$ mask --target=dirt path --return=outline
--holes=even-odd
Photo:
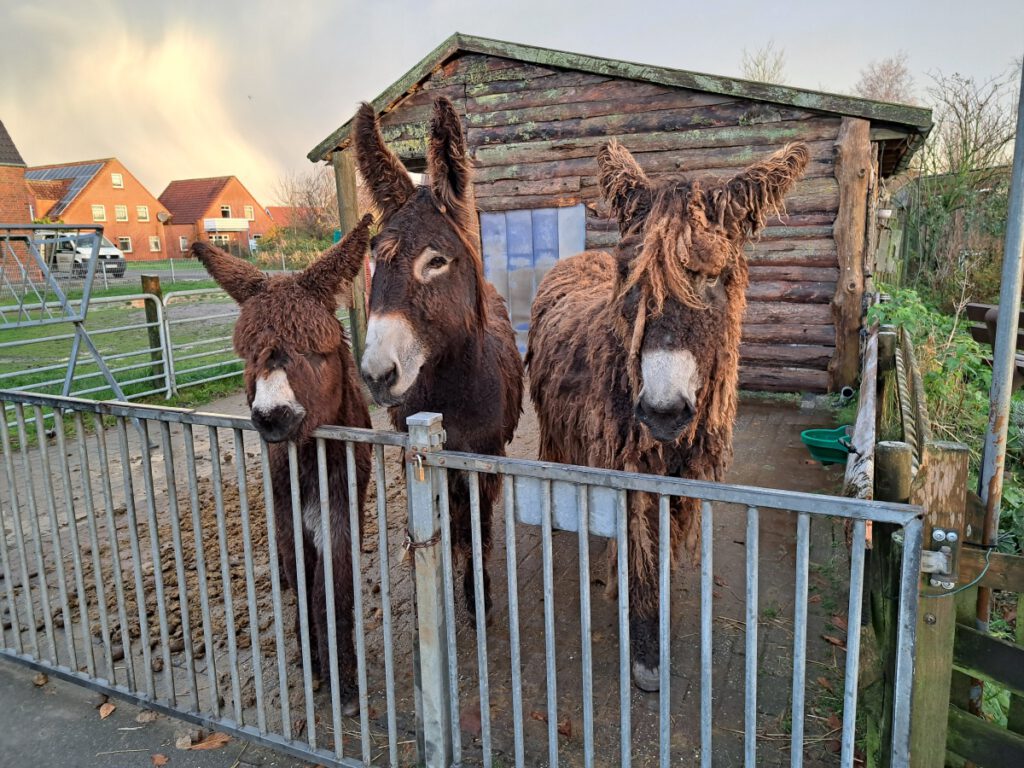
[[[153,496],[147,497],[139,431],[129,422],[123,430],[126,462],[121,461],[119,429],[105,431],[108,459],[102,473],[97,436],[87,438],[88,472],[84,472],[75,440],[68,443],[64,458],[71,483],[65,490],[58,472],[53,493],[60,519],[69,496],[83,553],[81,575],[91,647],[99,673],[104,672],[104,647],[112,647],[113,677],[124,684],[132,663],[137,688],[164,691],[171,682],[185,707],[193,690],[205,709],[213,700],[253,724],[258,697],[274,731],[281,728],[275,617],[284,629],[288,703],[294,734],[305,727],[300,655],[291,637],[294,600],[283,594],[283,615],[275,616],[270,590],[270,565],[258,448],[252,438],[238,443],[229,430],[216,431],[223,477],[214,483],[210,429],[195,428],[198,536],[193,518],[182,429],[170,428],[171,461],[166,460],[159,429],[150,428]],[[759,765],[788,765],[788,716],[792,650],[794,515],[766,512],[762,514],[759,650]],[[715,516],[714,726],[716,766],[742,765],[745,529],[744,511],[720,505]],[[807,764],[836,764],[833,718],[838,705],[829,689],[841,692],[843,652],[821,636],[841,637],[845,610],[843,533],[826,521],[812,525],[812,597],[810,606]],[[798,430],[831,421],[829,414],[792,405],[745,401],[740,413],[731,483],[827,492],[837,491],[838,473],[807,463]],[[75,625],[75,638],[83,636],[68,525],[60,529],[70,613],[61,610],[40,452],[29,450],[27,464],[15,457],[19,507],[26,508],[30,486],[35,493],[40,533],[24,513],[22,527],[42,653],[68,663],[70,650],[61,625]],[[547,714],[541,554],[538,529],[519,525],[516,539],[526,763],[541,766],[547,761]],[[403,764],[414,759],[413,636],[412,582],[402,556],[407,510],[399,451],[388,448],[385,463],[387,515],[386,549],[390,563],[398,733]],[[563,765],[582,764],[582,732],[578,542],[575,534],[555,533],[554,542],[559,749]],[[699,747],[699,585],[696,572],[685,565],[673,579],[672,751],[684,765],[693,763]],[[594,675],[595,744],[600,764],[616,763],[619,750],[618,632],[615,604],[604,598],[603,540],[590,542]],[[487,633],[491,725],[496,755],[512,755],[510,647],[503,509],[496,508],[494,551],[490,562],[495,613]],[[376,487],[371,484],[361,566],[373,754],[381,755],[387,741],[380,570],[382,538],[376,522]],[[476,639],[457,587],[456,602],[462,731],[467,765],[479,762],[480,723]],[[657,753],[657,697],[631,690],[634,765],[655,765]],[[538,441],[536,416],[528,409],[508,454],[535,459]],[[41,536],[53,627],[42,617],[33,542]],[[9,508],[4,522],[16,596],[21,597],[20,559]],[[332,742],[328,691],[322,690],[315,701],[319,743]],[[252,570],[247,569],[238,475],[245,477],[250,519]],[[203,410],[245,415],[245,402],[237,395]],[[177,559],[169,499],[179,500],[181,557]],[[256,690],[250,625],[255,623],[263,691]],[[196,567],[197,542],[202,542],[209,581],[201,591]],[[91,547],[87,498],[91,494],[97,518],[97,549]],[[356,750],[358,719],[345,721],[348,754]],[[201,593],[209,609],[210,655],[205,642]],[[27,610],[19,599],[20,636],[28,643]],[[124,626],[117,610],[118,575],[125,605]],[[82,640],[74,645],[76,666],[86,666]],[[166,622],[159,621],[157,584],[162,588]],[[193,651],[195,679],[186,667],[185,644]],[[110,517],[105,513],[104,479],[110,480]],[[107,605],[108,640],[101,627],[101,605]],[[385,413],[374,412],[374,427],[387,428]],[[53,469],[60,458],[53,444],[46,449]],[[230,656],[238,656],[238,678],[231,679]],[[251,616],[247,596],[250,579],[256,597]],[[220,551],[227,552],[227,579],[222,578]],[[186,574],[184,595],[178,590],[178,567]],[[168,467],[174,468],[176,489],[170,490]],[[142,648],[143,624],[153,647]],[[130,659],[123,658],[126,637],[131,638]],[[156,522],[154,544],[148,499]],[[217,692],[210,690],[210,663]],[[136,583],[142,583],[142,612]]]

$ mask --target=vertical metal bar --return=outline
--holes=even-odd
[[[447,470],[439,469],[435,474],[438,490],[440,513],[440,523],[443,583],[444,593],[444,607],[446,614],[446,646],[448,670],[448,684],[452,712],[459,712],[458,656],[456,642],[454,590],[454,570],[452,550],[448,476]],[[453,761],[457,764],[462,761],[461,736],[461,723],[454,716],[451,720],[451,730]]]
[[[299,619],[299,637],[303,668],[303,679],[307,742],[312,750],[316,747],[315,713],[314,706],[310,644],[311,640],[308,611],[307,590],[310,586],[306,582],[304,529],[301,494],[299,482],[297,449],[294,442],[288,442],[288,452],[293,531],[293,542],[296,564],[296,600]]]
[[[41,536],[35,496],[34,482],[29,455],[26,423],[23,404],[19,403],[15,406],[19,442],[28,504],[29,519],[34,552],[36,558],[37,576],[39,587],[40,602],[46,636],[49,641],[54,664],[59,662],[50,606],[48,585],[45,576],[46,570],[41,543]],[[29,584],[27,581],[25,589],[31,602],[31,593]],[[37,655],[40,660],[45,658],[37,644]],[[38,436],[41,442],[46,439],[44,434]]]
[[[904,526],[903,554],[900,577],[900,600],[898,616],[896,661],[893,700],[893,738],[891,764],[895,766],[910,765],[910,746],[911,708],[913,681],[913,666],[915,654],[921,555],[923,540],[923,522],[921,518],[916,518]]]
[[[133,691],[139,690],[135,674],[130,627],[128,622],[126,601],[118,532],[114,512],[111,472],[103,471],[100,473],[104,502],[106,527],[109,539],[111,570],[113,580],[123,656],[127,675],[128,686]],[[106,468],[111,466],[107,448],[105,431],[102,416],[95,414],[94,421],[99,466]],[[115,670],[111,666],[111,679],[116,680]],[[102,574],[101,569],[97,567],[97,573]]]
[[[558,732],[557,679],[554,612],[553,544],[552,511],[552,492],[550,480],[544,480],[542,484],[541,507],[542,562],[543,572],[545,642],[547,710],[549,764],[553,768],[558,765]]]
[[[261,734],[265,734],[267,730],[263,683],[262,652],[260,641],[260,619],[257,606],[254,570],[251,524],[248,496],[244,436],[241,429],[233,429],[239,499],[239,511],[241,520],[243,537],[243,556],[245,565],[247,606],[249,618],[251,664],[257,713],[257,727]]]
[[[5,647],[13,648],[20,653],[24,652],[21,636],[21,631],[14,591],[14,586],[13,582],[15,577],[8,552],[7,531],[4,509],[4,503],[0,500],[0,567],[4,576],[4,583],[9,610],[13,640],[11,644]],[[4,631],[0,631],[0,644],[6,643]],[[0,402],[0,410],[3,410],[3,404]]]
[[[17,479],[11,446],[9,427],[5,407],[0,407],[0,443],[3,449],[5,473],[10,493],[10,501],[16,548],[18,555],[22,587],[22,597],[24,601],[30,642],[36,655],[40,654],[36,626],[36,621],[28,568],[28,560],[17,485]],[[6,570],[8,587],[13,577],[13,572]],[[24,651],[18,632],[18,650]],[[12,616],[16,616],[16,612],[12,606]],[[6,544],[6,532],[3,536]]]
[[[701,518],[701,711],[701,768],[712,768],[712,729],[713,635],[713,508],[711,502],[703,500]]]
[[[173,449],[169,422],[160,422],[161,444],[163,454],[168,496],[168,507],[175,562],[175,570],[178,586],[178,601],[180,613],[180,620],[191,711],[199,712],[199,702],[193,650],[187,586],[182,544],[180,515],[179,511]]]
[[[61,472],[62,487],[65,501],[65,512],[71,548],[75,587],[79,611],[79,628],[81,633],[83,653],[85,657],[87,674],[93,678],[97,677],[92,640],[92,633],[83,575],[82,556],[74,507],[72,488],[64,428],[63,410],[54,409],[54,421]],[[65,633],[73,640],[73,626],[65,625]],[[90,479],[86,476],[82,476],[83,486],[88,485]],[[83,495],[88,495],[83,489]]]
[[[332,520],[330,500],[330,489],[326,458],[326,444],[324,438],[317,438],[316,443],[319,496],[321,538],[322,545],[321,550],[327,630],[331,704],[335,754],[339,759],[344,755],[343,742],[342,713],[337,640],[337,623],[334,583],[334,554],[332,525],[341,522]]]
[[[208,429],[212,475],[211,481],[214,497],[219,549],[219,555],[225,618],[225,629],[228,646],[229,669],[232,692],[232,703],[235,722],[240,725],[244,724],[241,699],[233,600],[225,515],[223,497],[223,482],[218,430],[211,425]]]
[[[71,614],[64,571],[64,555],[57,512],[52,470],[49,459],[48,438],[45,427],[45,422],[41,407],[34,405],[35,423],[39,449],[41,482],[45,497],[54,559],[54,573],[57,583],[61,614],[63,620],[65,644],[68,652],[68,666],[72,669],[78,669],[77,652],[74,637],[73,619]],[[41,553],[39,577],[45,583],[46,572],[42,565],[42,551]],[[58,659],[56,647],[54,647],[54,661]]]
[[[518,768],[522,768],[525,762],[524,749],[522,675],[518,598],[518,565],[515,520],[514,478],[510,475],[503,475],[503,507],[505,522],[506,566],[507,575],[510,653],[515,764]]]
[[[409,433],[410,448],[406,453],[406,468],[410,517],[409,528],[414,564],[417,630],[416,662],[418,661],[417,697],[421,703],[419,728],[422,734],[420,762],[430,768],[447,768],[451,763],[452,702],[446,690],[448,681],[448,655],[441,646],[441,638],[446,637],[448,620],[443,599],[442,559],[436,545],[436,537],[440,529],[438,512],[434,494],[437,473],[426,471],[422,463],[422,454],[440,449],[443,444],[443,426],[441,413],[418,413],[405,419]]]
[[[159,633],[163,663],[164,680],[167,699],[172,706],[176,706],[176,694],[174,684],[174,675],[171,662],[167,610],[163,581],[163,573],[158,523],[156,518],[155,495],[148,423],[147,419],[139,419],[136,423],[142,438],[141,451],[148,523],[150,539]]]
[[[266,519],[272,605],[274,616],[275,648],[277,664],[281,725],[283,738],[290,741],[292,736],[287,670],[287,657],[282,620],[283,609],[281,597],[281,591],[273,482],[269,458],[269,446],[260,435],[261,468],[263,477],[263,490]]]
[[[386,483],[384,445],[374,444],[376,497],[378,528],[378,545],[380,565],[382,623],[384,655],[389,761],[390,768],[398,768],[397,722],[395,695],[395,679],[393,653],[393,641],[391,601],[390,564],[386,495]]]
[[[126,525],[129,536],[130,551],[132,556],[141,648],[143,656],[143,672],[146,684],[146,693],[151,698],[155,698],[155,684],[153,674],[148,616],[141,565],[141,552],[138,532],[139,524],[136,512],[133,482],[127,434],[126,421],[124,417],[117,417],[117,427],[120,459],[124,486]],[[125,649],[126,659],[131,649],[128,645]]]
[[[668,768],[670,764],[671,725],[670,712],[670,673],[671,563],[670,528],[670,498],[663,495],[659,497],[659,686],[660,764],[663,768]]]
[[[797,521],[797,537],[794,612],[793,668],[792,689],[791,732],[791,768],[801,768],[803,760],[804,716],[805,696],[807,616],[810,528],[810,516],[806,513],[799,513]]]
[[[629,513],[627,493],[624,489],[617,492],[617,515],[616,538],[619,635],[619,677],[620,713],[620,760],[622,768],[628,768],[631,764],[631,671],[630,660],[631,652],[629,618],[629,578],[628,535]]]
[[[476,472],[468,473],[472,551],[472,565],[474,577],[474,590],[480,701],[481,729],[481,738],[484,768],[489,768],[492,764],[492,754],[487,639],[484,585],[483,546],[482,542],[479,476]],[[557,741],[555,747],[557,752]]]
[[[756,507],[750,506],[747,510],[746,545],[746,633],[745,656],[745,768],[756,768],[757,685],[758,585],[759,531],[759,513]]]
[[[362,506],[360,502],[357,479],[354,446],[352,442],[345,442],[346,458],[349,524],[352,563],[353,605],[354,627],[360,714],[360,732],[362,761],[369,766],[371,762],[369,723],[369,710],[363,611],[361,558],[362,544]]]
[[[183,432],[188,480],[198,583],[208,684],[210,700],[210,710],[216,717],[220,717],[220,701],[215,650],[213,645],[211,611],[209,601],[209,591],[205,553],[204,536],[198,494],[195,447],[193,427],[190,423],[183,423]]]
[[[856,721],[861,616],[866,540],[866,524],[863,519],[853,521],[853,540],[852,544],[848,617],[847,648],[847,660],[844,681],[844,699],[841,765],[845,768],[852,768],[854,760],[854,744]]]

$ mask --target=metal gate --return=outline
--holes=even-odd
[[[356,443],[372,444],[374,465],[363,540],[352,545],[359,714],[344,717],[336,665],[319,689],[310,669],[311,626],[301,577],[297,601],[281,587],[274,515],[292,515],[297,532],[303,528],[297,491],[290,509],[274,509],[267,448],[245,419],[181,410],[0,392],[13,417],[0,409],[5,486],[0,505],[3,621],[0,654],[67,679],[329,765],[655,765],[712,763],[731,724],[715,720],[712,707],[732,692],[742,700],[742,763],[764,765],[764,735],[759,728],[759,567],[791,567],[794,575],[792,656],[784,659],[791,686],[789,764],[804,762],[810,527],[837,520],[850,524],[848,639],[842,692],[841,765],[853,766],[866,520],[902,526],[903,549],[892,765],[907,765],[910,693],[922,532],[919,507],[641,475],[445,451],[439,414],[410,417],[408,434],[330,427],[317,430],[317,469],[324,489],[327,441],[342,441],[351,467]],[[629,493],[657,494],[661,520],[659,579],[660,694],[639,694],[630,683],[626,506]],[[745,561],[742,674],[716,668],[716,574],[713,560],[716,520],[743,519]],[[677,587],[687,574],[669,572],[668,500],[680,496],[700,499],[703,513],[698,598],[690,607]],[[454,472],[466,473],[472,515],[475,629],[456,598],[447,491]],[[480,477],[500,475],[503,502],[495,512],[495,609],[491,626],[483,618]],[[617,541],[618,604],[592,599],[592,549],[603,540]],[[795,525],[792,563],[774,562],[758,548],[787,519]],[[523,573],[517,549],[539,547],[542,573]],[[567,738],[561,714],[579,712],[580,730]],[[681,674],[689,647],[700,663],[692,677]],[[42,426],[51,412],[55,430],[51,445]],[[349,524],[358,531],[358,508],[351,504]],[[289,451],[291,477],[304,470]],[[333,581],[327,578],[325,600],[333,606]],[[328,632],[331,659],[336,658],[337,638]],[[700,714],[694,720],[679,715],[683,706]],[[330,515],[321,514],[325,542]]]

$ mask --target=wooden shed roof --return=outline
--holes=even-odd
[[[447,61],[462,53],[489,55],[537,65],[641,81],[752,100],[796,107],[823,113],[865,118],[872,122],[874,138],[884,142],[882,172],[886,175],[903,170],[932,127],[931,109],[876,101],[843,95],[616,60],[467,35],[455,32],[403,76],[371,102],[378,114],[388,111]],[[325,160],[334,150],[347,147],[351,123],[350,119],[312,149],[307,156],[313,162]]]

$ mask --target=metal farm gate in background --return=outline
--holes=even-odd
[[[849,584],[849,633],[842,685],[841,765],[853,766],[866,522],[878,521],[901,527],[903,544],[891,764],[907,766],[910,698],[922,531],[919,507],[598,470],[445,451],[440,415],[419,414],[409,419],[410,434],[331,427],[316,432],[322,479],[328,440],[344,442],[352,468],[355,443],[371,444],[375,461],[366,506],[365,539],[352,545],[359,694],[359,716],[343,717],[335,665],[330,683],[319,689],[308,664],[311,627],[304,597],[282,591],[274,516],[291,515],[297,531],[303,526],[297,493],[289,509],[274,509],[266,446],[245,419],[180,410],[2,392],[3,493],[0,502],[3,627],[0,655],[67,679],[328,765],[491,764],[495,754],[518,765],[669,764],[670,759],[709,767],[730,748],[747,767],[778,760],[801,766],[805,747],[809,565],[812,526],[850,525],[852,547],[848,569],[835,577]],[[689,574],[670,572],[667,534],[660,539],[660,694],[637,693],[630,682],[626,504],[628,493],[657,494],[664,533],[671,497],[700,498],[703,508],[701,562],[690,607],[679,587]],[[493,622],[483,620],[483,595],[477,590],[475,633],[455,589],[447,493],[452,472],[467,472],[473,518],[471,567],[481,585],[480,477],[498,474],[503,490],[495,521]],[[743,661],[731,674],[717,671],[722,603],[713,553],[741,543],[746,566],[739,639]],[[792,568],[792,651],[768,660],[759,646],[759,568]],[[766,715],[759,711],[758,677],[774,662],[791,682],[789,750],[763,737]],[[592,598],[591,546],[617,541],[618,605]],[[722,541],[714,531],[735,519],[744,541]],[[540,551],[540,573],[522,571],[527,549]],[[47,415],[54,419],[53,439],[39,439]],[[333,606],[333,581],[326,578],[326,605]],[[413,568],[402,562],[403,539]],[[348,524],[358,531],[355,504]],[[332,657],[338,639],[329,632]]]

